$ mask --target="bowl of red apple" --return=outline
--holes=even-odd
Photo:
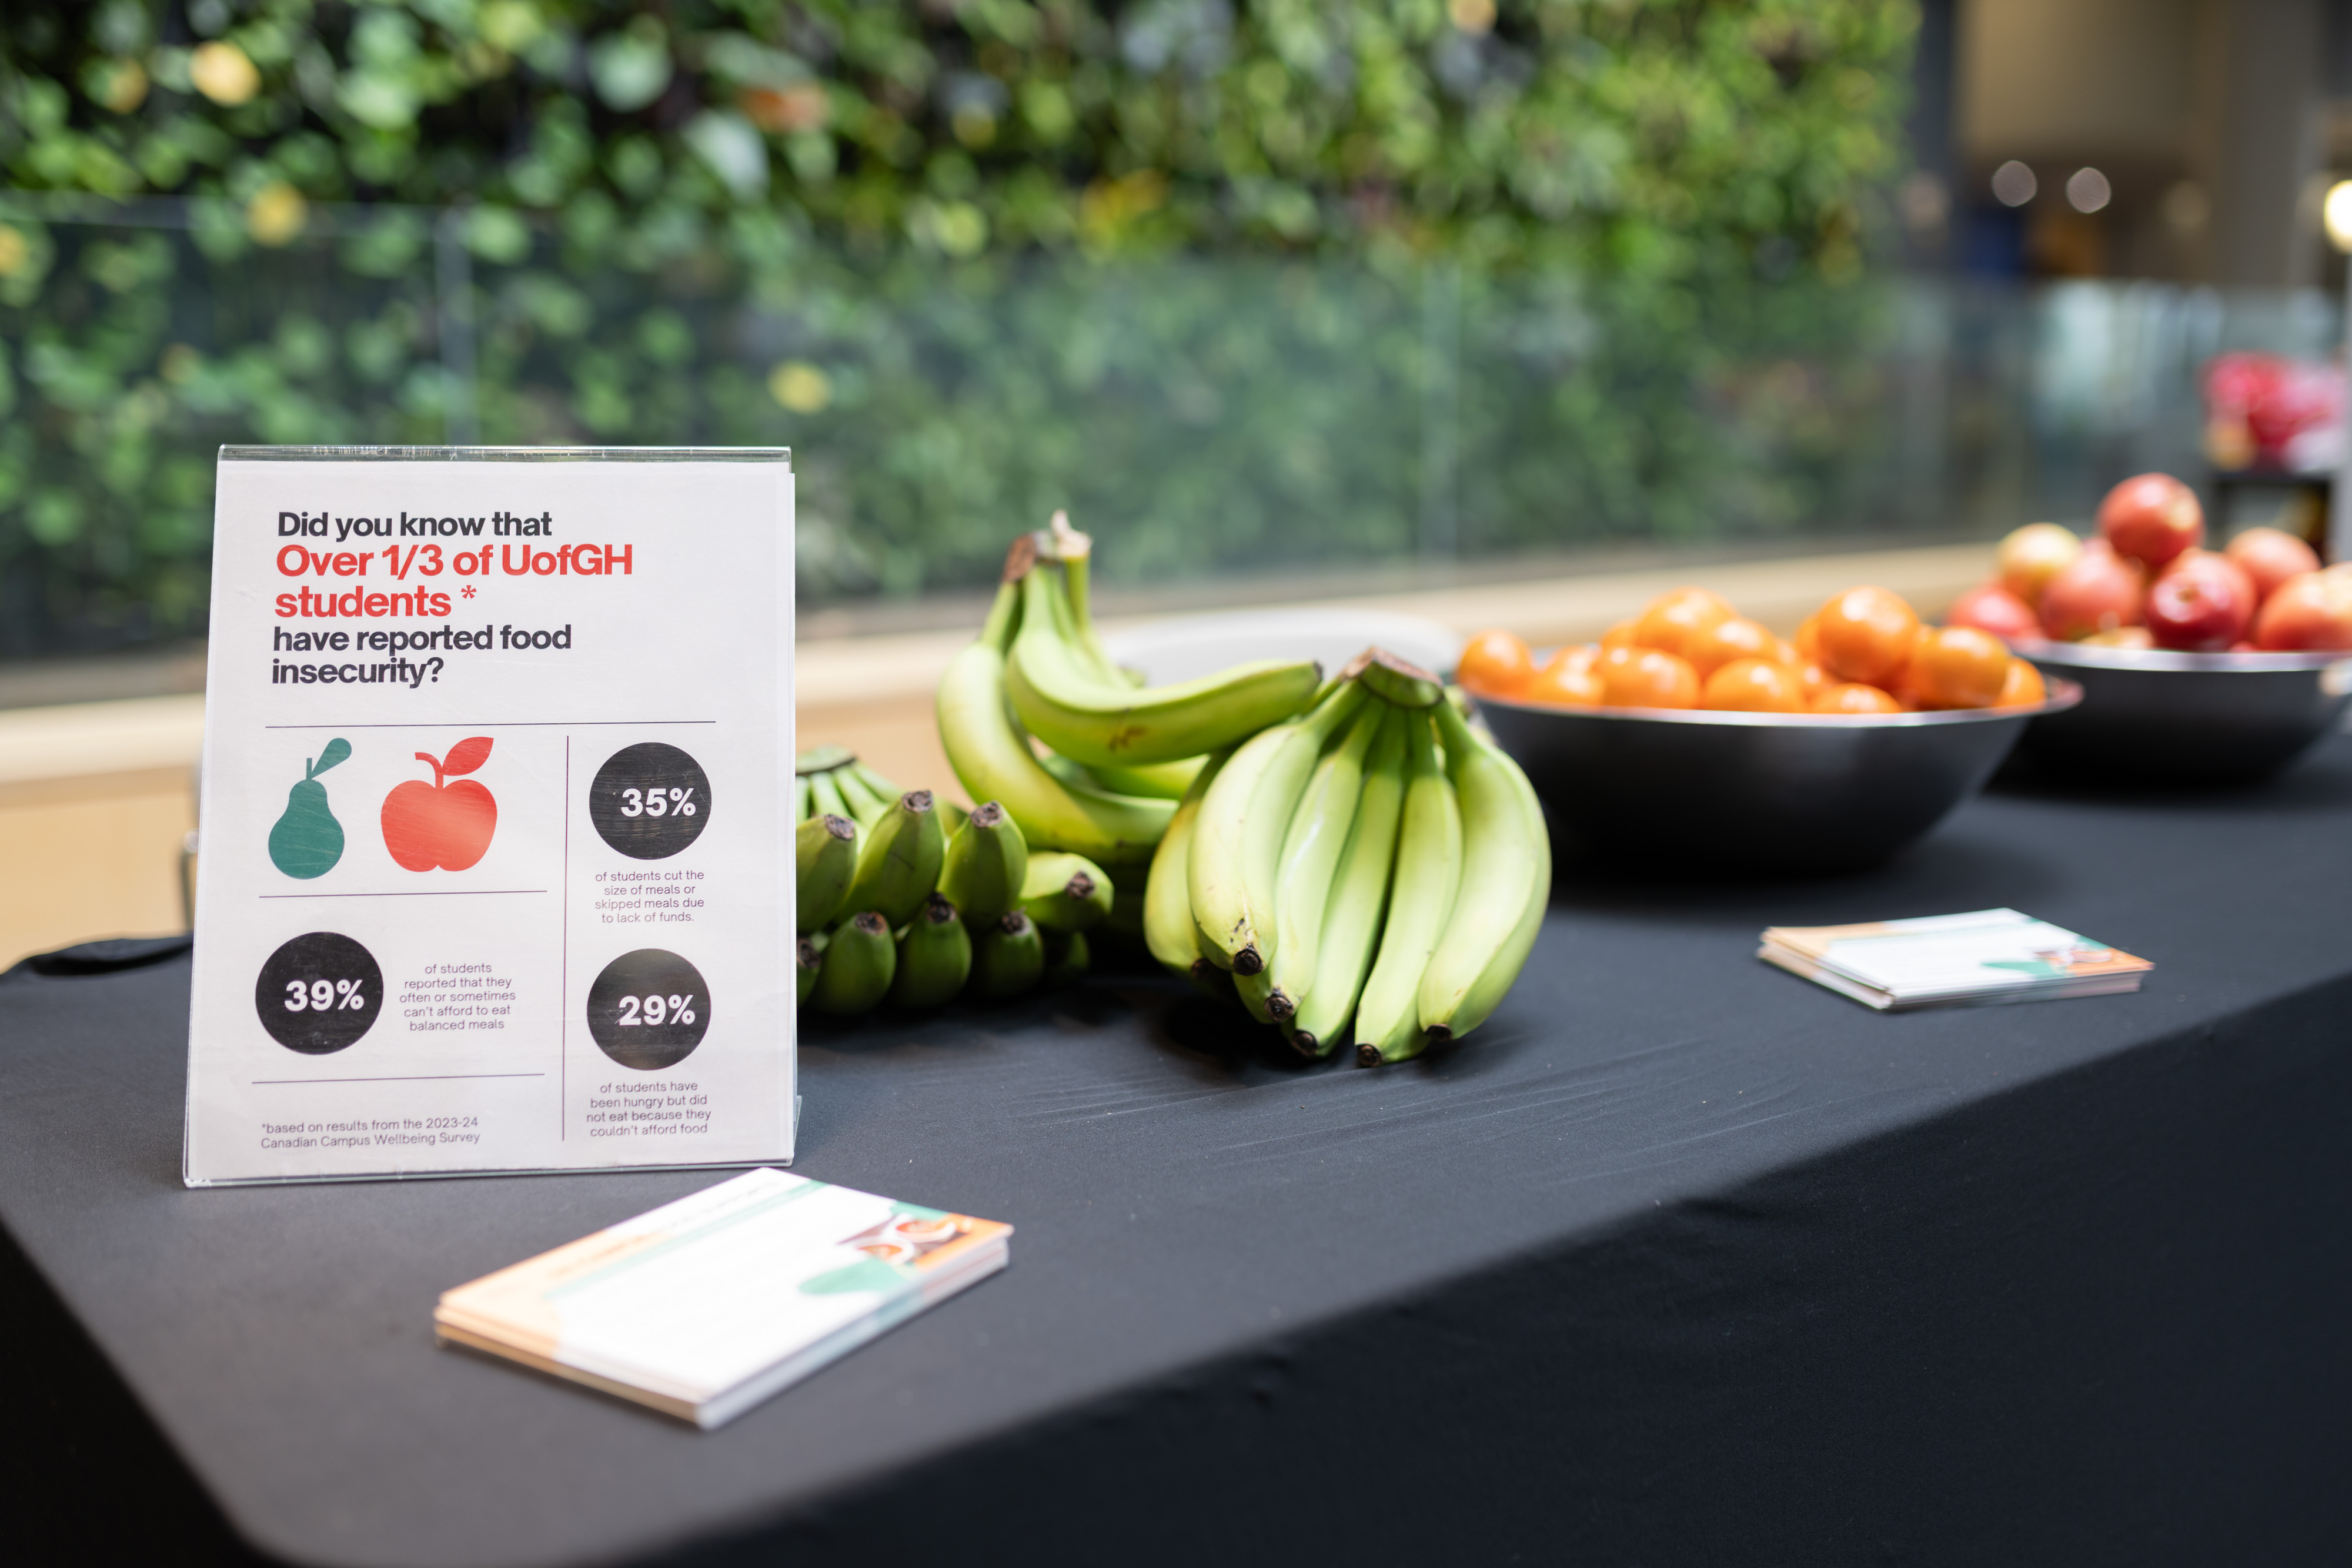
[[[2044,673],[2081,683],[2085,699],[2075,708],[2035,718],[2019,746],[2020,757],[2056,770],[2127,779],[2221,782],[2254,780],[2284,769],[2340,726],[2352,697],[2352,564],[2323,568],[2310,544],[2275,528],[2243,530],[2220,549],[2209,549],[2202,510],[2193,491],[2171,476],[2152,473],[2124,481],[2102,501],[2095,535],[2086,540],[2053,523],[2028,524],[2000,541],[1995,577],[1961,595],[1946,619],[1997,634]]]

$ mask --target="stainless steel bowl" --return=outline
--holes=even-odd
[[[1477,703],[1498,742],[1517,760],[1545,801],[1555,837],[1598,858],[1666,862],[1748,873],[1824,873],[1854,869],[1885,860],[1920,838],[1987,780],[2036,716],[2063,712],[2083,700],[2079,686],[2057,680],[2044,703],[2030,707],[1861,716],[1556,707],[1481,696]]]
[[[2296,759],[2340,720],[2352,695],[2352,658],[2339,653],[2184,653],[2021,641],[2015,650],[2050,675],[2079,682],[2087,698],[2077,710],[2046,715],[2034,722],[2021,747],[2021,756],[2061,769],[2145,780],[2247,781],[2278,771]]]

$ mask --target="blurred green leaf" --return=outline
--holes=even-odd
[[[1433,322],[1454,323],[1458,537],[1465,551],[1767,532],[1851,508],[1888,394],[1868,358],[1887,314],[1867,270],[1895,162],[1914,8],[1904,0],[1507,0],[1492,16],[1429,0],[677,1],[655,12],[617,0],[248,0],[189,7],[27,0],[10,11],[0,162],[18,190],[184,198],[184,233],[0,216],[0,652],[202,630],[212,448],[226,440],[436,442],[467,406],[486,441],[782,442],[797,448],[803,592],[813,598],[985,582],[1007,534],[1066,504],[1105,536],[1104,574],[1126,581],[1410,555],[1426,526]],[[251,101],[222,105],[194,88],[190,48],[233,39],[260,73]],[[445,299],[435,212],[456,210],[475,296]],[[470,316],[477,381],[456,395],[439,354]],[[253,218],[263,191],[307,214],[290,236]],[[1432,315],[1437,277],[1459,277],[1460,303]]]

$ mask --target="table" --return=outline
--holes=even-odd
[[[2352,1276],[2352,742],[2336,740],[2276,783],[2237,794],[2095,798],[2028,781],[1971,803],[1895,865],[1821,883],[1678,886],[1563,878],[1528,974],[1491,1025],[1454,1050],[1388,1071],[1292,1067],[1239,1024],[1151,977],[1111,977],[1002,1009],[811,1033],[800,1170],[835,1181],[1016,1222],[1012,1269],[713,1435],[431,1342],[428,1313],[439,1291],[718,1179],[709,1173],[604,1175],[187,1192],[177,1182],[186,966],[0,984],[0,1194],[16,1537],[41,1562],[139,1550],[173,1561],[443,1565],[634,1562],[884,1563],[1016,1552],[1031,1562],[2173,1563],[2338,1561],[2352,1529],[2352,1357],[2342,1324]],[[1888,1018],[1754,961],[1760,926],[1950,912],[2010,904],[2156,960],[2136,996]]]

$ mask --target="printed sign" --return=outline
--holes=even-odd
[[[794,1101],[792,795],[793,476],[783,450],[226,448],[219,460],[184,1165],[189,1185],[599,1167],[780,1163],[792,1158]]]

